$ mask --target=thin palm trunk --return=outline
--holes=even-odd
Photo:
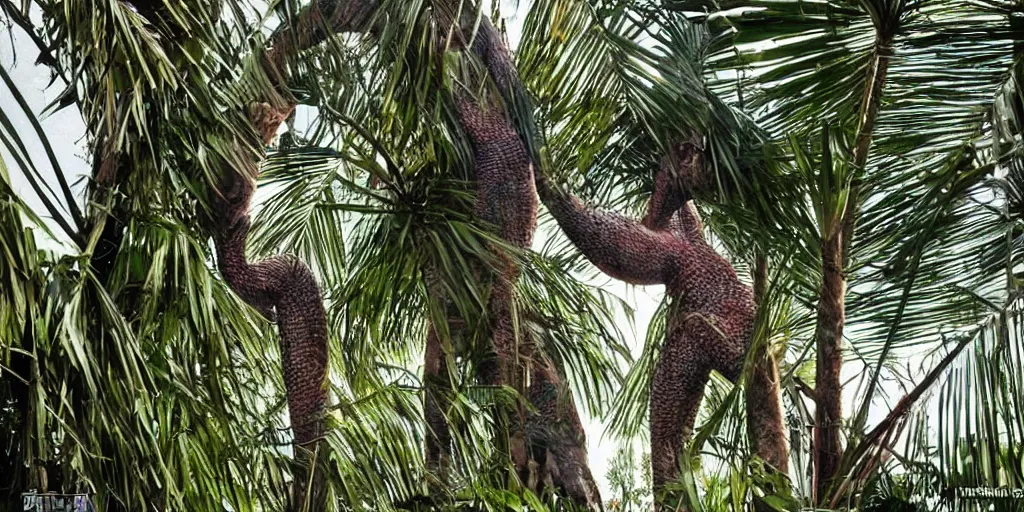
[[[845,299],[847,284],[846,273],[856,220],[861,185],[859,179],[853,179],[846,205],[838,226],[828,230],[829,236],[822,240],[822,283],[817,311],[815,338],[817,347],[816,356],[816,398],[814,440],[814,479],[815,501],[825,499],[836,475],[842,456],[842,447],[840,427],[842,416],[842,388],[840,377],[843,359],[842,343],[846,312]],[[853,163],[858,173],[866,164],[889,65],[892,38],[879,36],[876,40],[875,49],[867,77],[865,90],[861,103],[859,127],[853,152]]]
[[[842,394],[840,378],[842,363],[842,336],[845,319],[845,302],[846,280],[842,273],[842,236],[840,230],[834,230],[832,236],[824,240],[822,248],[823,280],[818,309],[815,337],[817,346],[816,365],[814,452],[815,457],[814,468],[815,489],[818,497],[824,497],[830,481],[836,473],[842,453],[840,437],[840,425],[842,410]]]
[[[766,342],[753,344],[757,351],[749,356],[753,358],[753,366],[746,390],[746,407],[748,434],[754,453],[782,474],[788,473],[789,451],[788,438],[783,414],[781,398],[781,389],[778,366]],[[766,260],[760,255],[756,258],[755,267],[753,293],[758,308],[764,307],[764,303],[768,277]]]
[[[442,342],[436,328],[432,324],[428,329],[424,360],[424,413],[427,429],[425,451],[426,469],[434,473],[441,482],[445,482],[450,459],[451,435],[445,413],[450,402],[448,395],[452,386],[448,377],[447,358],[444,352]]]

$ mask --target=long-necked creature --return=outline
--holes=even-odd
[[[734,382],[739,377],[752,336],[756,309],[752,289],[740,281],[730,263],[713,249],[703,237],[700,218],[692,202],[671,177],[677,172],[700,172],[700,149],[689,141],[663,159],[645,221],[641,222],[588,206],[571,194],[561,190],[540,174],[537,179],[540,197],[567,236],[588,260],[607,274],[632,284],[645,285],[664,284],[671,299],[666,335],[653,376],[651,392],[651,445],[653,482],[657,490],[677,479],[680,467],[679,458],[684,441],[688,439],[711,371],[715,370]],[[757,416],[749,419],[758,425],[756,438],[752,440],[758,454],[781,472],[787,470],[788,456],[778,394],[778,378],[773,364],[755,364],[755,375],[750,384],[770,388],[757,390],[767,400],[756,408]]]
[[[530,454],[548,468],[553,481],[576,503],[593,509],[600,508],[600,498],[588,466],[583,429],[571,396],[548,359],[528,339],[527,331],[516,332],[512,305],[515,284],[520,272],[513,259],[504,257],[493,283],[489,309],[497,368],[485,372],[485,378],[494,383],[520,383],[526,374],[531,382],[528,397],[538,412],[525,418],[525,432],[513,434],[512,457],[524,479],[530,479],[524,467]],[[538,204],[532,161],[500,101],[495,96],[456,94],[460,123],[473,148],[476,195],[476,215],[482,220],[495,226],[503,239],[516,248],[529,250],[536,227]],[[485,19],[473,44],[473,51],[483,62],[498,89],[517,79],[511,57],[496,30]],[[526,369],[529,373],[522,373],[522,363],[532,361]]]

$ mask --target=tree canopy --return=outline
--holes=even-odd
[[[513,428],[492,411],[517,404],[532,419],[525,383],[490,384],[480,375],[492,349],[493,293],[510,261],[515,266],[513,332],[536,347],[530,369],[547,360],[573,410],[606,426],[606,436],[589,442],[619,449],[601,489],[607,510],[649,510],[649,385],[666,333],[670,300],[663,299],[637,348],[627,342],[636,301],[614,294],[544,208],[533,247],[516,247],[476,211],[475,149],[458,110],[458,97],[502,106],[538,173],[552,178],[587,202],[632,218],[642,218],[661,160],[680,137],[699,133],[708,176],[692,193],[709,241],[759,297],[751,342],[778,362],[790,447],[789,474],[779,475],[757,458],[745,430],[754,356],[736,385],[714,373],[682,461],[682,496],[693,510],[740,510],[749,502],[775,509],[934,510],[954,487],[1021,487],[1024,476],[1022,273],[1024,269],[1024,90],[1020,86],[1024,6],[1012,0],[533,0],[509,9],[448,1],[50,0],[0,1],[14,56],[44,69],[57,96],[49,106],[30,105],[6,62],[0,63],[0,427],[0,510],[20,510],[20,494],[32,489],[94,494],[98,510],[279,510],[298,472],[279,343],[279,326],[229,287],[216,247],[228,180],[258,172],[246,252],[249,261],[289,253],[318,281],[326,317],[327,395],[318,463],[331,510],[559,510],[566,498],[515,477],[512,457],[496,438]],[[444,476],[426,463],[424,347],[431,331],[443,348],[446,421],[451,427],[451,461]],[[59,110],[81,116],[87,176],[74,176],[57,157],[46,119]],[[508,90],[472,46],[491,23],[508,44],[523,91]],[[263,135],[253,123],[252,107],[296,107]]]

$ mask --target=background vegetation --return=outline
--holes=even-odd
[[[592,202],[636,216],[649,190],[659,152],[651,136],[680,125],[701,128],[722,189],[699,203],[710,235],[748,280],[763,263],[768,289],[757,331],[780,361],[791,446],[791,490],[752,460],[745,438],[743,393],[721,378],[712,379],[691,448],[693,508],[740,511],[756,494],[778,508],[934,510],[950,486],[1021,487],[1024,476],[1022,265],[1024,257],[1024,92],[1020,84],[1024,6],[1015,0],[630,1],[538,0],[515,8],[515,61],[534,101],[552,172]],[[291,451],[274,328],[232,294],[214,268],[207,212],[219,135],[240,130],[242,107],[259,87],[248,72],[272,31],[302,9],[294,1],[1,0],[0,20],[35,47],[21,59],[39,59],[61,94],[43,112],[30,107],[3,66],[0,135],[0,510],[16,510],[27,488],[95,492],[101,510],[276,510],[286,492]],[[491,235],[473,219],[467,145],[450,129],[452,114],[434,84],[437,63],[459,52],[436,54],[430,0],[379,3],[387,27],[372,37],[344,34],[302,54],[292,85],[309,127],[289,125],[263,166],[251,255],[296,254],[314,269],[323,288],[330,329],[330,493],[336,510],[414,510],[431,483],[423,468],[420,356],[432,305],[422,270],[438,269],[464,319],[481,315],[484,302],[469,259],[487,260]],[[660,309],[635,360],[622,339],[631,304],[591,284],[595,272],[543,216],[544,236],[524,261],[519,302],[567,375],[580,408],[608,425],[609,439],[620,444],[603,496],[611,510],[646,510],[650,502],[645,455],[633,445],[646,434],[647,386],[665,323]],[[539,509],[553,502],[506,484],[484,409],[509,393],[471,384],[478,343],[460,344],[456,407],[462,422],[448,509]],[[816,394],[820,357],[819,293],[827,271],[846,281],[841,396]],[[61,168],[40,118],[70,108],[84,119],[91,171],[81,187]],[[815,493],[811,466],[816,405],[841,403],[843,454],[834,484]],[[821,263],[837,239],[841,240],[838,269]],[[12,119],[26,119],[33,130],[16,130]]]

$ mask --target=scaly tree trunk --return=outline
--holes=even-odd
[[[530,488],[536,491],[542,489],[542,484],[549,484],[577,505],[585,507],[589,510],[602,510],[602,505],[599,492],[587,462],[586,437],[571,392],[563,382],[556,368],[548,358],[539,352],[535,352],[533,365],[531,369],[531,382],[528,393],[530,402],[536,410],[527,419],[527,437],[529,441],[533,460],[537,463],[540,475],[530,475],[540,481],[531,482]]]
[[[511,385],[527,395],[524,361],[531,357],[545,362],[532,368],[533,387],[527,393],[537,410],[553,410],[549,393],[533,393],[538,389],[553,390],[563,407],[557,407],[558,414],[527,415],[522,407],[517,408],[509,437],[509,452],[521,481],[530,482],[529,453],[552,453],[551,461],[557,469],[552,474],[555,486],[560,488],[578,505],[595,511],[603,507],[586,458],[585,439],[576,409],[566,388],[553,383],[560,382],[554,369],[543,355],[530,349],[532,343],[520,344],[517,338],[524,339],[525,333],[515,331],[514,291],[520,270],[512,258],[500,255],[501,267],[494,277],[489,308],[496,368],[484,370],[492,384]],[[525,144],[511,123],[510,116],[521,115],[513,104],[509,111],[493,100],[485,104],[465,94],[457,94],[457,105],[463,130],[470,139],[475,161],[476,215],[482,220],[496,226],[501,237],[514,247],[525,250],[530,249],[536,226],[538,204],[534,176],[534,163]],[[510,54],[500,36],[486,17],[481,23],[472,46],[473,53],[482,61],[489,76],[503,94],[525,94]]]
[[[500,236],[514,247],[525,249],[530,247],[536,225],[537,203],[530,162],[514,131],[506,120],[504,112],[496,105],[482,105],[465,95],[456,99],[462,127],[471,142],[474,154],[476,199],[475,214],[481,220],[496,227]],[[483,364],[481,372],[486,384],[493,386],[508,386],[518,390],[525,390],[525,367],[519,357],[519,342],[517,338],[514,301],[515,285],[520,273],[519,267],[510,255],[498,253],[498,267],[491,278],[491,291],[488,307],[494,361]],[[521,406],[511,413],[515,415],[508,424],[508,452],[522,481],[528,478],[528,454],[523,426],[525,417]]]
[[[229,285],[242,299],[278,324],[284,377],[291,426],[293,430],[296,460],[290,510],[322,510],[326,508],[326,496],[322,471],[317,471],[315,456],[322,445],[318,443],[324,431],[324,410],[327,399],[327,332],[325,312],[320,291],[313,274],[305,264],[291,255],[278,256],[254,263],[247,261],[245,246],[250,227],[249,204],[255,189],[262,147],[272,139],[281,124],[293,111],[296,103],[286,89],[287,64],[298,52],[322,42],[333,33],[366,30],[373,10],[361,2],[318,2],[300,12],[294,25],[286,27],[273,38],[271,46],[264,56],[263,69],[272,84],[276,84],[277,93],[250,106],[249,119],[260,140],[235,140],[232,160],[227,162],[219,192],[212,202],[213,213],[218,223],[215,235],[218,267]]]
[[[689,437],[710,371],[715,369],[733,381],[740,376],[744,356],[752,336],[755,308],[751,289],[740,282],[730,264],[713,250],[702,235],[700,218],[688,197],[688,189],[705,181],[699,137],[692,136],[664,157],[644,223],[588,207],[570,194],[557,189],[541,173],[536,177],[541,198],[564,232],[585,257],[609,275],[634,284],[664,284],[673,301],[669,316],[667,332],[652,382],[651,401],[652,470],[656,492],[677,479],[683,444]],[[786,466],[786,448],[780,408],[753,415],[758,428],[770,432],[769,442],[756,442],[763,458],[782,467]],[[778,378],[772,361],[765,372],[756,372],[750,392],[771,398],[771,403],[778,404]],[[675,499],[658,496],[660,506]]]

